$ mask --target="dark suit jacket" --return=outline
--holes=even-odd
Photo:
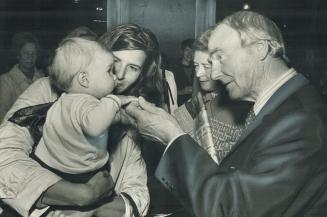
[[[327,153],[326,149],[327,143],[327,131],[323,123],[322,112],[327,113],[313,89],[302,75],[296,75],[278,90],[270,99],[241,137],[239,141],[218,167],[206,152],[193,140],[187,135],[179,136],[168,149],[160,161],[156,173],[157,178],[171,191],[175,194],[192,213],[199,217],[282,217],[308,216],[323,217],[327,216]]]

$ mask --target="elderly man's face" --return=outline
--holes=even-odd
[[[214,80],[221,80],[225,86],[231,98],[236,99],[248,100],[252,101],[254,100],[253,91],[255,88],[257,78],[256,73],[256,60],[253,48],[249,46],[242,47],[238,33],[234,29],[221,23],[213,32],[209,39],[209,43],[208,45],[213,68],[211,76]]]

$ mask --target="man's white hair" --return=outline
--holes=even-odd
[[[268,18],[258,13],[250,11],[239,11],[229,16],[224,19],[216,25],[224,24],[228,25],[236,31],[237,31],[239,35],[241,40],[242,46],[245,46],[257,41],[262,40],[267,40],[270,50],[270,54],[273,56],[285,58],[285,47],[283,38],[280,30],[274,22]]]

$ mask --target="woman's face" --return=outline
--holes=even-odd
[[[200,51],[195,51],[194,56],[194,64],[195,68],[196,76],[199,82],[201,89],[206,92],[211,92],[217,89],[217,85],[216,81],[212,80],[211,77],[211,72],[212,68],[210,63],[209,60],[209,54],[208,52]]]
[[[114,64],[115,68],[114,73],[117,77],[117,81],[115,91],[117,94],[121,94],[125,92],[127,90],[136,82],[140,75],[142,70],[143,65],[146,59],[146,55],[144,51],[140,50],[123,50],[119,51],[114,51],[112,52],[114,56]]]
[[[194,57],[194,53],[192,48],[188,46],[187,45],[183,51],[183,60],[188,63],[191,63]]]
[[[18,54],[18,63],[23,70],[27,70],[34,69],[37,57],[37,48],[35,43],[26,43],[20,50]]]

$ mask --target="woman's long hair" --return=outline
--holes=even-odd
[[[137,96],[143,96],[146,100],[159,106],[163,105],[163,90],[162,81],[160,73],[160,68],[161,60],[159,44],[154,34],[149,30],[141,27],[135,24],[123,24],[113,27],[110,31],[103,34],[99,39],[98,42],[111,51],[138,50],[144,51],[146,55],[146,59],[142,67],[142,70],[138,78],[135,83],[122,94]],[[121,139],[129,132],[131,137],[137,144],[141,144],[141,139],[136,130],[132,130],[127,126],[119,124],[110,126],[110,134],[108,142],[109,144],[109,151],[113,151]]]
[[[136,96],[143,96],[147,100],[159,106],[163,105],[162,104],[162,97],[157,97],[163,95],[162,84],[160,73],[160,50],[158,42],[156,38],[153,33],[149,30],[141,27],[135,24],[124,24],[113,27],[111,31],[103,34],[99,39],[100,44],[101,44],[111,51],[136,50],[140,50],[144,51],[146,55],[146,59],[142,67],[142,70],[138,79],[124,94]]]

